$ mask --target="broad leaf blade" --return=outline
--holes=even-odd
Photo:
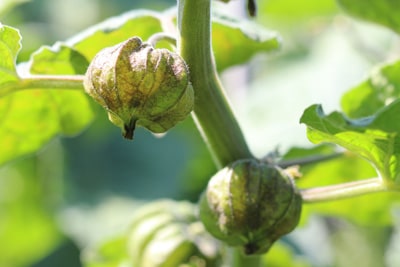
[[[249,60],[256,54],[262,52],[267,52],[276,51],[280,46],[280,42],[278,34],[274,32],[265,29],[253,22],[238,19],[217,13],[213,14],[212,35],[213,33],[213,49],[215,56],[218,71],[221,71],[231,66],[245,63]]]
[[[74,49],[70,48],[66,46],[61,43],[56,43],[52,48],[46,46],[42,47],[32,55],[30,63],[30,73],[35,74],[63,74],[84,74],[89,64],[89,63],[83,55]]]
[[[58,123],[58,130],[61,134],[69,136],[74,135],[82,131],[91,121],[93,116],[87,95],[82,91],[62,90],[41,90],[43,94],[46,94],[54,100],[51,102],[46,102],[42,103],[52,112],[58,115],[57,125]],[[32,56],[32,62],[30,70],[32,74],[84,74],[89,64],[87,60],[80,53],[73,49],[67,47],[60,44],[56,49],[51,49],[44,47]],[[61,88],[54,88],[57,89],[63,89]]]
[[[21,48],[21,37],[18,31],[11,27],[2,25],[0,24],[0,59],[1,57],[0,64],[0,86],[11,82],[18,81],[18,76],[16,70],[16,58],[18,53]]]
[[[363,0],[337,0],[340,6],[347,12],[351,15],[359,18],[365,20],[380,24],[384,26],[388,27],[398,33],[400,33],[400,2],[396,0],[371,0],[367,1]]]
[[[38,88],[23,91],[19,91],[0,98],[0,145],[2,149],[0,156],[0,165],[17,157],[37,151],[39,149],[55,136],[59,134],[71,136],[75,135],[84,129],[91,121],[93,116],[87,96],[81,91],[74,91],[62,90],[62,88],[54,88],[55,90]],[[84,57],[77,52],[67,47],[60,46],[58,51],[47,48],[43,48],[33,55],[31,62],[31,72],[37,74],[83,74],[88,63]]]
[[[70,39],[66,43],[66,45],[71,46],[83,55],[90,61],[100,50],[106,47],[111,46],[126,40],[134,36],[138,36],[145,42],[152,34],[163,31],[161,21],[161,14],[156,12],[144,10],[135,10],[115,17],[110,18],[98,24],[91,27]]]
[[[241,20],[218,13],[213,13],[213,47],[219,71],[231,66],[244,63],[257,53],[275,51],[280,45],[278,35],[274,32],[266,30],[252,22]],[[114,45],[127,39],[133,36],[139,36],[144,42],[153,34],[163,31],[165,21],[170,22],[169,26],[173,25],[174,16],[171,12],[157,13],[152,11],[142,10],[136,10],[106,20],[84,31],[66,42],[67,46],[72,46],[89,60],[93,58],[95,54],[105,47]]]
[[[341,102],[342,110],[351,118],[356,118],[370,116],[391,102],[395,99],[400,97],[400,61],[398,61],[378,68],[370,74],[369,78],[343,95]]]
[[[300,121],[307,125],[307,136],[313,143],[331,142],[339,145],[357,154],[371,162],[378,170],[383,179],[390,181],[400,182],[400,166],[399,162],[400,152],[400,139],[399,135],[400,131],[400,122],[399,118],[400,110],[400,101],[396,101],[381,110],[375,115],[356,120],[349,119],[339,112],[334,112],[328,115],[325,115],[320,105],[314,105],[306,109]]]
[[[48,106],[42,104],[54,102],[49,94],[38,91],[26,91],[12,94],[0,99],[1,122],[0,129],[0,144],[2,148],[0,155],[0,165],[19,156],[33,152],[42,147],[43,144],[48,142],[49,140],[57,130],[57,113],[49,110]]]

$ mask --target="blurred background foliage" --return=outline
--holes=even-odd
[[[197,200],[208,179],[216,170],[198,133],[190,119],[181,124],[160,138],[138,128],[133,143],[123,140],[118,129],[110,124],[101,109],[94,105],[97,116],[91,125],[78,136],[71,138],[56,138],[37,153],[16,160],[1,167],[0,174],[0,267],[21,267],[80,266],[80,250],[116,233],[124,230],[137,206],[152,199],[167,198]],[[320,102],[327,111],[339,108],[341,94],[362,80],[374,65],[394,59],[400,50],[399,38],[392,32],[382,27],[354,20],[343,13],[334,0],[269,0],[259,2],[257,22],[280,33],[283,40],[282,50],[272,55],[257,55],[249,64],[230,68],[221,74],[234,110],[254,154],[260,157],[277,149],[288,158],[332,152],[332,147],[324,146],[312,149],[305,136],[305,128],[297,123],[305,107]],[[269,266],[276,267],[292,266],[341,267],[357,266],[371,267],[400,266],[400,219],[397,194],[377,194],[354,199],[305,206],[301,227],[278,243],[265,258]],[[2,0],[0,4],[0,21],[21,30],[23,48],[18,58],[19,62],[28,60],[30,54],[44,44],[50,45],[59,40],[64,40],[93,24],[132,9],[143,8],[161,11],[174,5],[174,0],[115,0],[68,0]],[[298,181],[301,188],[375,176],[375,172],[365,161],[350,155],[332,161],[302,169],[304,176]],[[228,11],[244,18],[243,2],[236,0],[228,5]],[[215,7],[221,6],[226,9],[227,4],[219,3]]]

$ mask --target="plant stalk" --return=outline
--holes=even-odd
[[[218,168],[221,168],[230,163],[239,159],[248,158],[252,157],[251,153],[246,143],[243,135],[226,98],[215,67],[214,59],[211,47],[211,0],[178,0],[178,23],[180,34],[180,38],[178,44],[178,50],[188,65],[190,72],[191,81],[195,94],[195,106],[192,115],[195,122]],[[244,255],[237,249],[232,249],[232,262],[234,267],[260,267],[260,257],[248,257]]]
[[[313,164],[330,160],[343,156],[345,154],[342,152],[337,152],[339,153],[335,153],[327,155],[321,155],[298,158],[286,160],[282,160],[278,162],[276,164],[282,168],[285,168],[298,165],[300,166],[304,166],[309,164]]]
[[[30,76],[22,78],[16,81],[2,86],[0,90],[0,97],[6,96],[8,94],[23,90],[34,89],[54,89],[83,90],[83,75],[30,75]]]
[[[236,160],[246,158],[252,157],[243,135],[226,98],[216,71],[211,45],[211,0],[179,0],[178,5],[179,9],[178,22],[180,33],[180,39],[178,45],[178,50],[188,65],[190,72],[191,80],[195,93],[195,105],[193,114],[193,118],[214,159],[216,165],[220,168]]]
[[[380,178],[372,178],[368,179],[334,185],[305,189],[300,190],[304,203],[308,203],[337,200],[348,198],[362,195],[372,193],[378,192],[389,191],[390,189],[386,183]]]
[[[246,256],[237,248],[233,248],[231,249],[232,255],[232,264],[229,266],[236,267],[261,267],[261,257],[259,256]]]

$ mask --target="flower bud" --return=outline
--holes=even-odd
[[[291,177],[277,166],[262,162],[255,159],[237,161],[223,169],[213,176],[209,182],[206,190],[200,198],[200,218],[206,228],[213,236],[231,246],[241,246],[245,254],[261,254],[267,252],[275,241],[295,228],[299,221],[301,210],[302,198],[295,186]]]
[[[155,49],[150,44],[142,42],[140,38],[135,37],[111,47],[101,50],[93,59],[86,73],[84,81],[85,91],[97,102],[107,110],[110,121],[121,128],[125,138],[132,139],[134,130],[137,125],[144,127],[155,133],[161,133],[166,131],[182,120],[186,118],[193,108],[194,100],[193,90],[190,84],[188,67],[179,55],[166,49]]]

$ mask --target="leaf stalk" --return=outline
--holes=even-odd
[[[300,190],[304,203],[310,203],[328,201],[336,200],[354,197],[366,194],[388,191],[392,189],[381,178],[375,177],[377,178],[372,178],[356,181],[334,185],[313,188],[305,189]]]
[[[3,97],[11,93],[24,90],[35,89],[54,89],[61,90],[59,89],[78,90],[83,90],[83,75],[29,75],[29,76],[21,78],[20,79],[1,86],[0,91],[0,97]]]

